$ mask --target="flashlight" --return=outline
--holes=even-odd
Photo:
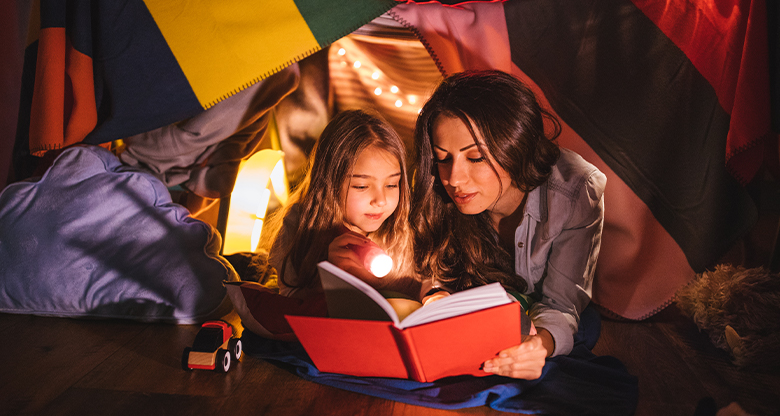
[[[357,245],[349,244],[348,247],[355,252],[362,261],[363,266],[375,276],[381,278],[387,275],[392,270],[393,264],[392,258],[388,255],[377,245],[373,241],[369,241],[366,245]]]

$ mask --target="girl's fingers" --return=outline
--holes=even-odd
[[[334,239],[331,245],[345,246],[349,244],[359,245],[363,245],[368,244],[370,240],[366,237],[356,233],[352,232],[347,232],[340,235]]]

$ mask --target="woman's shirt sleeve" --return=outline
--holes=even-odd
[[[555,342],[553,356],[569,354],[573,347],[573,336],[577,332],[580,314],[590,301],[592,281],[600,248],[604,216],[604,206],[603,193],[606,182],[606,176],[594,167],[591,173],[583,177],[584,181],[568,199],[570,206],[553,208],[552,203],[562,203],[561,199],[551,201],[549,222],[553,223],[561,221],[560,228],[559,234],[553,238],[546,266],[546,275],[541,282],[541,300],[533,305],[529,313],[538,329],[543,328],[549,331]]]

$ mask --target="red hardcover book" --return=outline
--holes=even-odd
[[[423,382],[436,380],[444,377],[469,374],[476,376],[490,375],[480,369],[482,364],[502,350],[521,343],[521,306],[509,297],[501,286],[496,283],[467,290],[431,303],[413,312],[401,320],[387,300],[374,289],[357,278],[327,262],[322,262],[319,266],[330,317],[287,316],[288,322],[319,371],[371,377],[407,378]]]

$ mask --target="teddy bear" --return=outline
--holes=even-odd
[[[695,281],[677,291],[676,301],[682,312],[693,319],[698,328],[706,332],[715,346],[732,354],[734,364],[740,367],[749,367],[776,368],[780,367],[780,319],[780,275],[773,273],[762,267],[752,268],[724,264],[716,266],[714,271],[706,271],[697,275]]]

